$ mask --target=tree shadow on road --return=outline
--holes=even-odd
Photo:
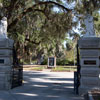
[[[15,88],[15,89],[10,90],[10,94],[15,98],[13,99],[20,100],[32,100],[30,99],[35,100],[83,100],[82,98],[76,95],[75,94],[73,88],[73,78],[67,77],[69,78],[65,77],[67,78],[63,77],[57,77],[55,74],[55,76],[52,74],[43,73],[39,72],[24,72],[24,82],[23,86]]]

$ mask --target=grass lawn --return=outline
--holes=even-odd
[[[56,68],[52,68],[51,71],[59,71],[57,72],[66,71],[76,71],[76,66],[56,66]],[[31,66],[33,65],[26,67],[22,68],[25,70],[31,70],[42,71],[43,69],[47,69],[47,65],[37,65],[33,66],[35,65]]]
[[[25,70],[32,70],[41,71],[45,68],[42,66],[38,67],[34,67],[22,68]]]
[[[76,66],[57,66],[57,67],[51,70],[52,71],[59,71],[57,72],[62,71],[76,71]]]

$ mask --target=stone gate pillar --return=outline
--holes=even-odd
[[[22,72],[23,68],[22,70],[22,66],[20,66],[20,65],[16,63],[17,58],[13,56],[15,55],[13,51],[14,51],[14,41],[8,38],[7,35],[7,18],[5,17],[3,17],[1,21],[0,19],[0,90],[7,90],[15,87],[18,86],[22,85],[22,78],[23,80],[22,74],[23,76]]]
[[[12,74],[13,60],[13,45],[14,41],[10,39],[6,38],[2,38],[1,40],[0,38],[0,90],[6,90],[11,88],[12,82]]]
[[[100,88],[100,80],[99,76],[100,72],[100,38],[96,37],[94,27],[93,18],[90,14],[86,14],[84,21],[85,22],[86,30],[86,34],[82,37],[80,38],[78,42],[80,57],[80,79],[79,94],[83,94],[88,91],[93,89]]]
[[[100,80],[99,76],[100,72],[100,38],[96,37],[84,37],[80,38],[78,42],[80,54],[80,83],[79,90],[79,94],[83,94],[90,90],[98,88],[100,88]]]

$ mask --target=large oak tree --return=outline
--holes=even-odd
[[[8,20],[8,36],[13,39],[15,40],[15,45],[17,53],[19,58],[27,59],[31,58],[36,59],[40,59],[43,54],[53,54],[57,56],[57,52],[59,53],[57,49],[60,49],[57,47],[60,47],[61,43],[65,38],[67,33],[71,30],[72,30],[72,27],[77,26],[79,19],[81,23],[82,19],[82,17],[78,16],[82,14],[84,16],[86,12],[92,13],[93,12],[98,10],[100,6],[100,1],[96,0],[64,0],[66,2],[62,2],[64,1],[62,0],[1,0],[0,9],[0,18],[3,18],[1,17],[6,16]],[[78,19],[77,21],[74,21],[73,19],[75,15]],[[59,10],[57,13],[57,9]],[[73,7],[68,7],[71,6]],[[74,6],[73,4],[74,2]]]

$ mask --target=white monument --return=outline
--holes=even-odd
[[[0,22],[0,38],[7,38],[7,18],[5,17],[4,16]]]
[[[94,24],[93,20],[93,16],[89,15],[91,14],[86,14],[84,21],[86,28],[86,35],[85,33],[84,37],[94,37],[95,35]]]

